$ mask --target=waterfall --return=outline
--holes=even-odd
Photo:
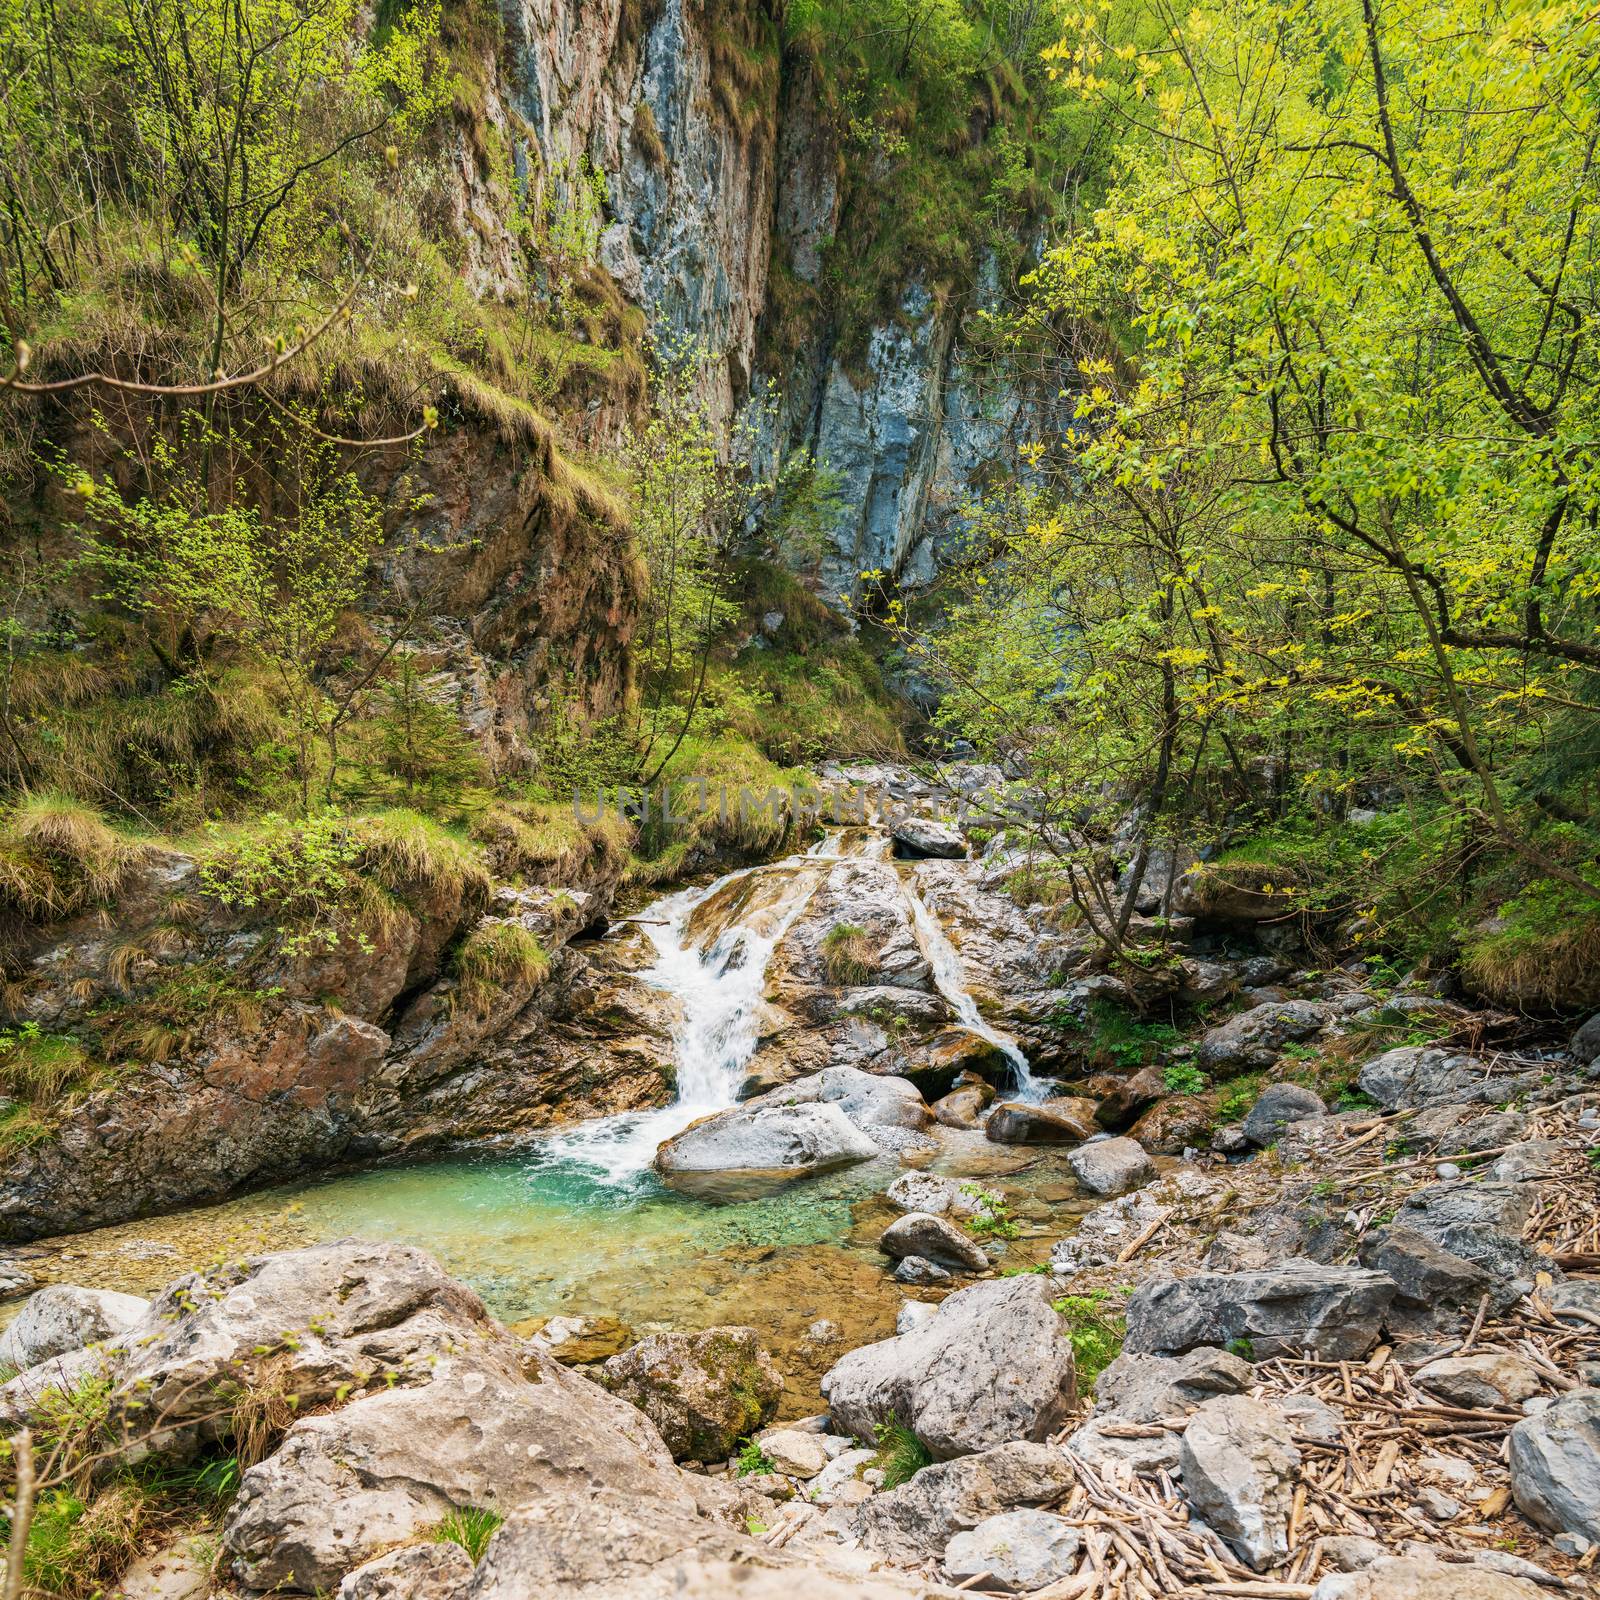
[[[549,1156],[572,1159],[594,1168],[606,1182],[627,1182],[649,1166],[659,1145],[699,1118],[733,1105],[747,1064],[758,1042],[766,971],[775,948],[807,904],[821,877],[807,867],[819,857],[812,852],[771,865],[739,869],[702,888],[687,889],[656,903],[641,922],[657,953],[653,966],[638,973],[640,980],[679,999],[683,1015],[673,1038],[678,1097],[658,1110],[596,1119],[546,1142]],[[788,891],[744,920],[726,927],[702,950],[692,931],[695,913],[758,871],[786,881]]]
[[[902,872],[902,885],[911,911],[920,949],[929,962],[936,988],[951,1007],[964,1027],[1000,1050],[1010,1062],[1017,1079],[1016,1098],[1033,1103],[1046,1098],[1046,1089],[1034,1076],[1027,1057],[1014,1038],[991,1025],[982,1015],[973,995],[967,990],[965,972],[959,953],[906,875]]]

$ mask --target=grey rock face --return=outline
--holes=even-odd
[[[943,1562],[948,1579],[957,1584],[989,1575],[982,1586],[1010,1593],[1033,1592],[1070,1575],[1075,1570],[1082,1541],[1078,1530],[1061,1517],[1036,1509],[1000,1513],[984,1520],[974,1528],[954,1536],[946,1547]]]
[[[1582,1065],[1587,1065],[1600,1057],[1600,1012],[1580,1026],[1574,1033],[1569,1043],[1568,1053]]]
[[[1424,1235],[1446,1250],[1478,1265],[1489,1277],[1497,1304],[1507,1304],[1519,1297],[1549,1262],[1521,1242],[1521,1233],[1532,1211],[1534,1188],[1527,1184],[1448,1181],[1432,1184],[1408,1197],[1395,1216],[1395,1225]]]
[[[1300,1453],[1293,1443],[1288,1420],[1273,1407],[1240,1395],[1211,1399],[1196,1412],[1184,1434],[1179,1463],[1185,1493],[1191,1508],[1219,1533],[1245,1562],[1259,1571],[1288,1552],[1287,1525]]]
[[[930,1320],[906,1334],[849,1352],[824,1376],[821,1387],[837,1426],[864,1441],[872,1440],[877,1424],[897,1419],[910,1428],[937,1459],[959,1456],[1015,1440],[1039,1440],[1060,1424],[1072,1402],[1075,1378],[1072,1347],[1045,1285],[1035,1275],[979,1283],[947,1297]]]
[[[749,1103],[751,1107],[812,1102],[836,1105],[852,1123],[864,1131],[879,1127],[926,1128],[934,1120],[920,1090],[905,1077],[867,1072],[852,1066],[833,1066]]]
[[[878,1494],[864,1504],[857,1526],[863,1543],[871,1550],[894,1561],[913,1562],[940,1554],[954,1536],[1000,1513],[1024,1507],[1035,1507],[1062,1494],[1076,1481],[1070,1464],[1061,1452],[1037,1443],[1015,1442],[924,1468],[903,1485]]]
[[[966,842],[958,828],[951,824],[934,818],[909,816],[894,823],[890,831],[898,854],[911,858],[932,859],[965,859],[968,853]]]
[[[659,1432],[675,1460],[715,1461],[731,1454],[740,1439],[755,1432],[772,1417],[782,1392],[782,1377],[759,1342],[757,1330],[747,1327],[718,1327],[694,1333],[654,1333],[605,1363],[601,1380],[611,1392],[639,1408]]]
[[[888,1226],[879,1239],[878,1249],[899,1261],[914,1256],[949,1268],[972,1272],[987,1270],[989,1262],[983,1250],[973,1240],[944,1218],[924,1213],[909,1213]]]
[[[338,1591],[338,1600],[450,1600],[472,1580],[475,1565],[460,1544],[440,1542],[403,1547],[368,1562],[346,1576]]]
[[[1376,1343],[1382,1319],[1394,1295],[1394,1284],[1383,1274],[1359,1268],[1329,1266],[1296,1258],[1274,1268],[1238,1273],[1201,1273],[1185,1279],[1154,1279],[1140,1286],[1128,1303],[1125,1351],[1179,1354],[1201,1345],[1226,1346],[1237,1340],[1249,1340],[1254,1358],[1297,1353],[1307,1348],[1324,1359],[1352,1359],[1366,1353]]]
[[[1068,1163],[1079,1185],[1093,1194],[1108,1196],[1122,1195],[1156,1179],[1155,1163],[1136,1140],[1123,1136],[1095,1140],[1079,1147],[1068,1154]]]
[[[1530,1087],[1540,1081],[1537,1072],[1517,1075],[1495,1074],[1489,1063],[1469,1055],[1430,1047],[1397,1047],[1365,1063],[1358,1080],[1361,1090],[1387,1109],[1422,1108],[1462,1103],[1498,1103],[1522,1087]]]
[[[423,1387],[375,1394],[293,1425],[276,1454],[246,1472],[222,1533],[236,1576],[252,1589],[332,1590],[346,1573],[382,1550],[435,1524],[456,1507],[521,1505],[552,1488],[584,1489],[607,1485],[654,1498],[691,1504],[659,1436],[638,1411],[544,1357],[536,1368],[537,1381],[477,1363],[453,1363]]]
[[[1514,1425],[1509,1436],[1509,1460],[1512,1494],[1519,1509],[1532,1520],[1553,1532],[1575,1532],[1592,1541],[1600,1541],[1600,1390],[1584,1390],[1569,1394],[1541,1412]]]
[[[1295,1122],[1327,1115],[1327,1107],[1323,1100],[1311,1090],[1291,1083],[1277,1083],[1268,1086],[1261,1094],[1245,1119],[1243,1126],[1246,1138],[1255,1146],[1262,1148],[1275,1143],[1286,1127]]]
[[[830,1103],[736,1107],[702,1119],[663,1144],[654,1160],[658,1171],[668,1177],[713,1173],[758,1173],[797,1176],[804,1173],[821,1172],[871,1159],[879,1154],[878,1146],[836,1104]]]
[[[1494,1408],[1517,1404],[1540,1392],[1543,1386],[1537,1369],[1521,1358],[1505,1352],[1485,1353],[1440,1359],[1429,1363],[1414,1374],[1414,1382],[1450,1402],[1461,1406]]]
[[[1445,1249],[1428,1236],[1409,1227],[1393,1226],[1364,1236],[1358,1255],[1362,1265],[1384,1273],[1396,1284],[1396,1304],[1416,1312],[1458,1311],[1475,1305],[1490,1285],[1490,1277],[1478,1264]]]
[[[145,1316],[122,1337],[123,1352],[112,1365],[116,1385],[111,1404],[111,1426],[136,1441],[132,1454],[190,1455],[202,1442],[215,1422],[216,1394],[273,1372],[306,1410],[373,1381],[413,1385],[431,1380],[442,1362],[459,1359],[463,1351],[514,1371],[521,1347],[487,1315],[478,1296],[447,1276],[431,1256],[408,1246],[346,1242],[258,1257],[180,1279],[154,1300]]]
[[[77,1351],[91,1344],[113,1339],[138,1323],[149,1309],[149,1301],[134,1296],[64,1284],[47,1286],[31,1295],[0,1339],[0,1363],[22,1372],[50,1359]]]
[[[1287,1043],[1308,1039],[1323,1030],[1328,1014],[1327,1006],[1302,999],[1261,1003],[1209,1030],[1196,1047],[1196,1063],[1208,1070],[1243,1071],[1273,1066]]]
[[[1113,1412],[1125,1421],[1144,1422],[1184,1415],[1211,1398],[1243,1392],[1254,1380],[1252,1364],[1225,1350],[1200,1346],[1178,1357],[1143,1354],[1121,1354],[1102,1372],[1096,1384],[1096,1415]]]

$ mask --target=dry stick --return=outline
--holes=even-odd
[[[1464,1355],[1471,1349],[1481,1330],[1490,1304],[1490,1295],[1486,1293],[1481,1297],[1475,1318],[1467,1335],[1460,1348],[1460,1353]]]
[[[16,1490],[12,1511],[11,1535],[7,1555],[4,1600],[18,1600],[23,1588],[25,1556],[32,1519],[35,1488],[33,1445],[31,1429],[24,1427],[16,1436],[13,1444],[16,1467]]]
[[[1160,1229],[1172,1214],[1170,1209],[1162,1212],[1127,1245],[1119,1253],[1116,1258],[1116,1264],[1125,1263],[1133,1258],[1139,1251]]]

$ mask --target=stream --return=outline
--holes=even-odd
[[[528,1138],[512,1149],[354,1171],[265,1190],[206,1208],[41,1242],[26,1252],[40,1281],[71,1281],[149,1294],[182,1272],[224,1257],[357,1235],[423,1246],[481,1294],[495,1315],[512,1324],[565,1312],[613,1316],[638,1332],[744,1322],[761,1328],[790,1383],[783,1410],[793,1416],[817,1409],[816,1380],[845,1348],[889,1335],[906,1290],[891,1278],[875,1240],[894,1213],[880,1193],[902,1167],[896,1155],[788,1184],[775,1192],[720,1205],[676,1193],[659,1181],[651,1164],[657,1146],[696,1119],[732,1105],[761,1034],[765,978],[774,952],[836,862],[887,857],[887,835],[852,829],[784,860],[745,868],[663,897],[637,916],[656,957],[637,977],[678,1000],[677,1098],[660,1109],[605,1117]],[[1063,1162],[1046,1151],[991,1144],[981,1134],[949,1130],[931,1169],[1001,1187],[1023,1227],[1023,1237],[1002,1246],[1008,1267],[1043,1260],[1076,1196]],[[962,1023],[1004,1052],[1015,1072],[1014,1098],[1041,1098],[1044,1092],[1015,1042],[984,1019],[966,989],[959,953],[915,890],[912,863],[894,863],[932,980]],[[819,1318],[839,1325],[834,1343],[813,1336]]]

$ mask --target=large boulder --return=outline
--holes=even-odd
[[[692,1508],[692,1499],[659,1436],[640,1412],[547,1358],[540,1357],[530,1382],[513,1364],[477,1359],[447,1363],[424,1387],[380,1392],[293,1424],[276,1454],[246,1472],[222,1531],[235,1576],[250,1589],[326,1593],[348,1572],[389,1546],[414,1538],[456,1509],[483,1507],[508,1511],[554,1489],[586,1490],[607,1487]]]
[[[1583,1066],[1600,1059],[1600,1013],[1596,1013],[1578,1028],[1573,1034],[1567,1052]]]
[[[1094,1118],[1095,1102],[1078,1098],[1060,1098],[1037,1103],[1017,1101],[1002,1102],[993,1108],[985,1124],[986,1135],[991,1141],[1014,1144],[1053,1143],[1075,1144],[1092,1137],[1098,1130]]]
[[[947,822],[932,818],[909,816],[894,823],[891,829],[895,856],[904,859],[964,859],[968,853],[966,842],[958,828]]]
[[[1264,1148],[1277,1142],[1284,1129],[1294,1122],[1325,1116],[1328,1108],[1323,1100],[1311,1090],[1292,1083],[1276,1083],[1268,1086],[1257,1099],[1243,1123],[1245,1137],[1258,1148]]]
[[[1394,1295],[1394,1284],[1384,1274],[1361,1268],[1330,1266],[1304,1259],[1290,1259],[1273,1268],[1233,1273],[1203,1272],[1184,1279],[1160,1278],[1144,1282],[1128,1301],[1126,1351],[1178,1354],[1202,1345],[1227,1346],[1247,1340],[1253,1358],[1298,1354],[1307,1349],[1323,1359],[1351,1359],[1365,1354],[1377,1341],[1382,1320]]]
[[[1097,1103],[1094,1116],[1100,1127],[1113,1132],[1121,1132],[1132,1126],[1146,1110],[1164,1097],[1167,1091],[1163,1069],[1152,1065],[1115,1081]]]
[[[1528,1361],[1511,1353],[1497,1351],[1437,1359],[1426,1364],[1413,1375],[1413,1382],[1451,1403],[1468,1407],[1490,1408],[1515,1406],[1539,1393],[1543,1386],[1539,1372]]]
[[[951,1458],[1014,1440],[1041,1440],[1060,1424],[1073,1403],[1075,1378],[1072,1348],[1064,1323],[1051,1304],[1049,1291],[1040,1277],[1029,1275],[978,1283],[947,1297],[930,1320],[904,1334],[850,1351],[823,1378],[821,1388],[837,1427],[864,1441],[871,1441],[879,1424],[896,1421],[911,1429],[935,1458]]]
[[[783,1379],[758,1341],[757,1330],[747,1327],[719,1327],[695,1333],[674,1332],[651,1335],[603,1364],[601,1381],[614,1394],[638,1407],[658,1430],[675,1459],[707,1462],[724,1459],[732,1453],[739,1439],[753,1434],[771,1418],[782,1395]]]
[[[875,1495],[862,1506],[856,1526],[864,1546],[898,1563],[910,1564],[938,1556],[955,1536],[997,1514],[1056,1501],[1076,1483],[1076,1475],[1063,1452],[1038,1443],[1014,1442],[923,1468],[901,1486]]]
[[[1329,1014],[1326,1005],[1302,1000],[1286,1000],[1261,1003],[1208,1030],[1196,1046],[1196,1060],[1201,1067],[1212,1072],[1237,1073],[1268,1068],[1277,1061],[1285,1045],[1313,1037],[1324,1029]]]
[[[879,1156],[879,1146],[834,1103],[801,1103],[797,1104],[740,1106],[701,1119],[661,1145],[654,1160],[657,1170],[670,1181],[712,1176],[745,1175],[783,1179],[832,1170]]]
[[[1549,1591],[1523,1576],[1498,1572],[1482,1564],[1437,1561],[1422,1555],[1400,1557],[1385,1556],[1353,1572],[1331,1572],[1320,1581],[1312,1593],[1312,1600],[1548,1600]]]
[[[851,1123],[863,1130],[881,1127],[926,1128],[934,1119],[918,1087],[905,1077],[868,1072],[853,1066],[832,1066],[746,1103],[746,1111],[811,1103],[836,1105]]]
[[[1455,1180],[1433,1183],[1407,1197],[1395,1215],[1395,1225],[1428,1238],[1443,1249],[1480,1267],[1490,1280],[1496,1305],[1512,1304],[1530,1287],[1540,1272],[1548,1270],[1550,1261],[1522,1242],[1521,1234],[1531,1216],[1536,1187],[1526,1183]]]
[[[125,1454],[186,1457],[231,1426],[226,1397],[267,1387],[291,1397],[302,1413],[369,1384],[408,1385],[431,1381],[441,1361],[474,1352],[515,1361],[519,1343],[491,1319],[476,1294],[447,1276],[432,1257],[409,1246],[349,1241],[256,1257],[178,1279],[153,1302],[145,1316],[120,1337],[121,1354],[113,1361],[109,1427],[128,1440]]]
[[[1361,1091],[1388,1110],[1425,1108],[1450,1104],[1503,1102],[1519,1090],[1537,1086],[1541,1077],[1536,1071],[1518,1074],[1495,1073],[1491,1063],[1471,1055],[1434,1047],[1403,1046],[1392,1049],[1368,1061],[1361,1069],[1358,1080]]]
[[[998,1513],[948,1541],[942,1563],[952,1583],[1009,1593],[1030,1593],[1070,1576],[1076,1569],[1082,1538],[1077,1529],[1063,1517],[1039,1510],[1020,1510]]]
[[[1209,1400],[1194,1414],[1184,1434],[1178,1460],[1185,1494],[1192,1509],[1223,1537],[1241,1558],[1259,1572],[1288,1554],[1288,1518],[1301,1456],[1293,1441],[1289,1419],[1274,1407],[1240,1394]]]
[[[1157,1174],[1153,1160],[1136,1140],[1123,1136],[1094,1139],[1070,1152],[1066,1160],[1080,1186],[1092,1194],[1104,1196],[1117,1196],[1139,1188],[1155,1179]]]
[[[1444,1248],[1432,1238],[1409,1227],[1393,1226],[1365,1234],[1359,1249],[1360,1264],[1386,1274],[1396,1286],[1395,1305],[1403,1310],[1432,1320],[1476,1306],[1492,1282],[1481,1266]]]
[[[914,1212],[899,1218],[886,1229],[879,1239],[878,1248],[894,1259],[919,1258],[952,1269],[970,1272],[983,1272],[989,1267],[988,1258],[980,1246],[953,1224],[936,1215]]]
[[[1509,1434],[1509,1460],[1511,1489],[1518,1508],[1533,1521],[1553,1532],[1575,1532],[1591,1542],[1600,1542],[1600,1390],[1588,1389],[1568,1394],[1554,1404],[1514,1425]]]
[[[20,1373],[48,1360],[118,1337],[139,1322],[149,1309],[149,1302],[140,1297],[59,1283],[42,1288],[30,1296],[0,1339],[0,1364]]]

